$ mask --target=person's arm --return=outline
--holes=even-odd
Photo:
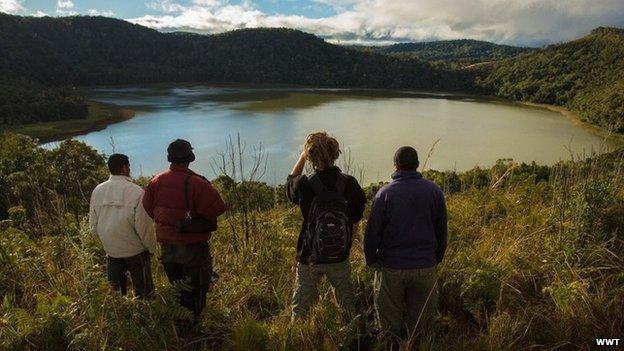
[[[144,208],[142,201],[143,196],[139,200],[135,209],[135,230],[145,248],[151,253],[155,253],[154,252],[156,245],[156,238],[154,224],[152,220]]]
[[[436,237],[437,242],[436,257],[437,263],[441,263],[444,257],[445,252],[447,247],[447,212],[445,200],[444,195],[442,191],[440,191],[438,202],[436,217],[434,223],[434,229]]]
[[[300,154],[299,158],[293,167],[291,172],[290,175],[293,176],[298,176],[302,174],[305,166],[305,164],[307,157],[305,151],[304,151]]]
[[[299,157],[299,158],[293,167],[291,172],[288,176],[286,186],[286,195],[289,200],[290,201],[295,204],[300,205],[300,201],[301,197],[299,189],[300,179],[301,181],[303,171],[305,166],[306,158],[305,152],[302,152]]]
[[[374,200],[368,220],[364,238],[364,251],[366,263],[368,266],[375,264],[377,259],[377,251],[380,245],[385,224],[385,210],[386,206],[385,201],[385,195],[378,193]]]
[[[89,224],[90,232],[94,235],[98,235],[97,231],[98,219],[98,215],[95,208],[96,200],[95,202],[95,197],[96,191],[94,190],[92,194],[90,199],[89,218]]]
[[[153,180],[150,182],[145,190],[142,200],[142,202],[143,208],[149,217],[153,219],[154,217],[154,187]]]

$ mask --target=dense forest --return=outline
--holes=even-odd
[[[208,305],[194,336],[176,334],[175,320],[191,318],[192,314],[177,303],[176,288],[168,285],[159,260],[152,259],[156,288],[154,300],[142,301],[112,293],[105,278],[106,255],[96,237],[89,234],[86,218],[91,190],[108,176],[104,156],[79,141],[66,140],[53,149],[44,149],[28,137],[4,134],[0,138],[0,350],[388,350],[385,337],[375,332],[372,290],[373,270],[363,264],[361,232],[354,240],[351,260],[358,313],[353,319],[345,320],[339,312],[327,284],[321,286],[321,299],[306,320],[290,325],[290,301],[294,279],[295,247],[301,219],[299,209],[285,201],[284,188],[220,176],[212,182],[231,206],[211,239],[215,266],[221,276],[208,295]],[[494,167],[458,173],[426,170],[423,175],[439,184],[446,194],[449,216],[449,246],[444,262],[439,266],[440,308],[430,338],[417,340],[419,350],[517,350],[540,349],[591,350],[596,337],[620,337],[624,320],[624,276],[621,269],[624,262],[624,151],[620,151],[584,160],[562,162],[550,167],[500,160]],[[369,202],[381,185],[373,184],[364,188]],[[401,350],[414,350],[407,342]]]
[[[615,28],[597,28],[588,36],[563,44],[550,46],[544,49],[497,62],[494,66],[484,68],[477,83],[493,94],[510,99],[559,105],[567,107],[576,112],[584,119],[603,128],[624,133],[624,30]]]
[[[0,127],[8,125],[38,122],[46,122],[57,121],[67,119],[82,119],[86,117],[88,113],[87,105],[83,98],[75,93],[71,88],[65,87],[59,88],[46,86],[38,82],[21,79],[11,80],[3,80],[0,83]]]
[[[490,42],[467,39],[461,39],[457,40],[448,40],[427,42],[409,43],[401,43],[384,46],[371,46],[355,47],[360,49],[392,55],[399,56],[414,57],[424,61],[441,61],[451,63],[468,64],[493,61],[509,58],[520,54],[530,52],[537,49],[495,44]]]

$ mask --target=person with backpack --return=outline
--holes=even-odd
[[[436,266],[443,260],[447,244],[447,219],[444,193],[434,182],[425,179],[417,169],[419,165],[418,154],[414,148],[407,146],[398,149],[394,156],[395,171],[392,175],[392,181],[380,189],[375,196],[365,232],[364,249],[366,264],[375,267],[374,287],[373,292],[377,321],[382,329],[389,332],[396,337],[410,339],[428,329],[437,308],[438,292]]]
[[[297,243],[297,268],[295,284],[292,300],[292,321],[305,315],[318,297],[317,287],[322,277],[326,276],[334,290],[338,302],[347,313],[351,315],[355,313],[355,301],[350,272],[349,256],[353,237],[357,235],[358,222],[362,219],[366,200],[364,192],[354,177],[345,174],[334,164],[341,152],[338,141],[323,131],[307,135],[302,153],[287,179],[286,191],[289,200],[300,207],[303,220]],[[311,163],[314,173],[309,176],[302,174],[307,160]]]
[[[126,296],[128,282],[127,273],[129,273],[136,297],[143,299],[149,297],[154,291],[151,266],[151,255],[154,251],[156,244],[153,223],[141,205],[144,192],[140,186],[132,182],[130,175],[130,164],[128,156],[121,154],[112,154],[107,161],[108,167],[111,174],[108,180],[100,184],[93,190],[90,201],[89,218],[90,229],[91,233],[98,236],[107,255],[107,277],[113,288]]]
[[[225,212],[226,206],[218,192],[207,179],[189,169],[189,164],[196,159],[191,145],[187,140],[177,139],[170,144],[167,150],[167,159],[171,164],[168,170],[157,175],[150,181],[143,199],[143,205],[149,216],[155,219],[157,240],[161,243],[162,253],[161,262],[170,283],[188,283],[190,290],[180,289],[180,304],[194,313],[196,323],[205,305],[208,290],[213,278],[213,267],[209,244],[212,231],[216,230],[216,222],[218,217]]]

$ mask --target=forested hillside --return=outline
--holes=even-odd
[[[398,56],[414,57],[426,61],[440,61],[452,63],[469,64],[473,63],[494,61],[512,57],[522,53],[530,52],[537,49],[494,44],[490,42],[466,39],[448,40],[427,42],[411,43],[400,43],[386,46],[372,47],[362,47],[362,49],[367,49],[376,52]]]
[[[477,81],[490,92],[506,98],[565,106],[579,113],[581,117],[594,124],[599,125],[607,129],[624,132],[624,30],[615,28],[597,28],[589,35],[576,40],[498,62],[494,67],[485,69],[481,74],[482,80]]]

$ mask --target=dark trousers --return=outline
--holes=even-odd
[[[205,307],[207,293],[211,283],[213,274],[212,263],[209,246],[207,242],[192,244],[163,244],[161,261],[165,272],[170,283],[183,283],[183,287],[180,291],[180,297],[179,301],[182,306],[192,311],[197,319]]]
[[[150,262],[150,253],[146,251],[137,255],[124,258],[115,258],[108,256],[107,261],[107,276],[109,281],[115,290],[119,291],[123,295],[127,295],[127,285],[128,281],[127,273],[129,273],[131,278],[135,294],[138,298],[145,298],[150,296],[154,292],[154,287]]]
[[[382,329],[390,332],[395,336],[404,336],[408,339],[430,331],[438,303],[438,292],[436,267],[416,269],[407,269],[403,270],[378,267],[375,272],[374,285],[374,301],[378,323]]]

